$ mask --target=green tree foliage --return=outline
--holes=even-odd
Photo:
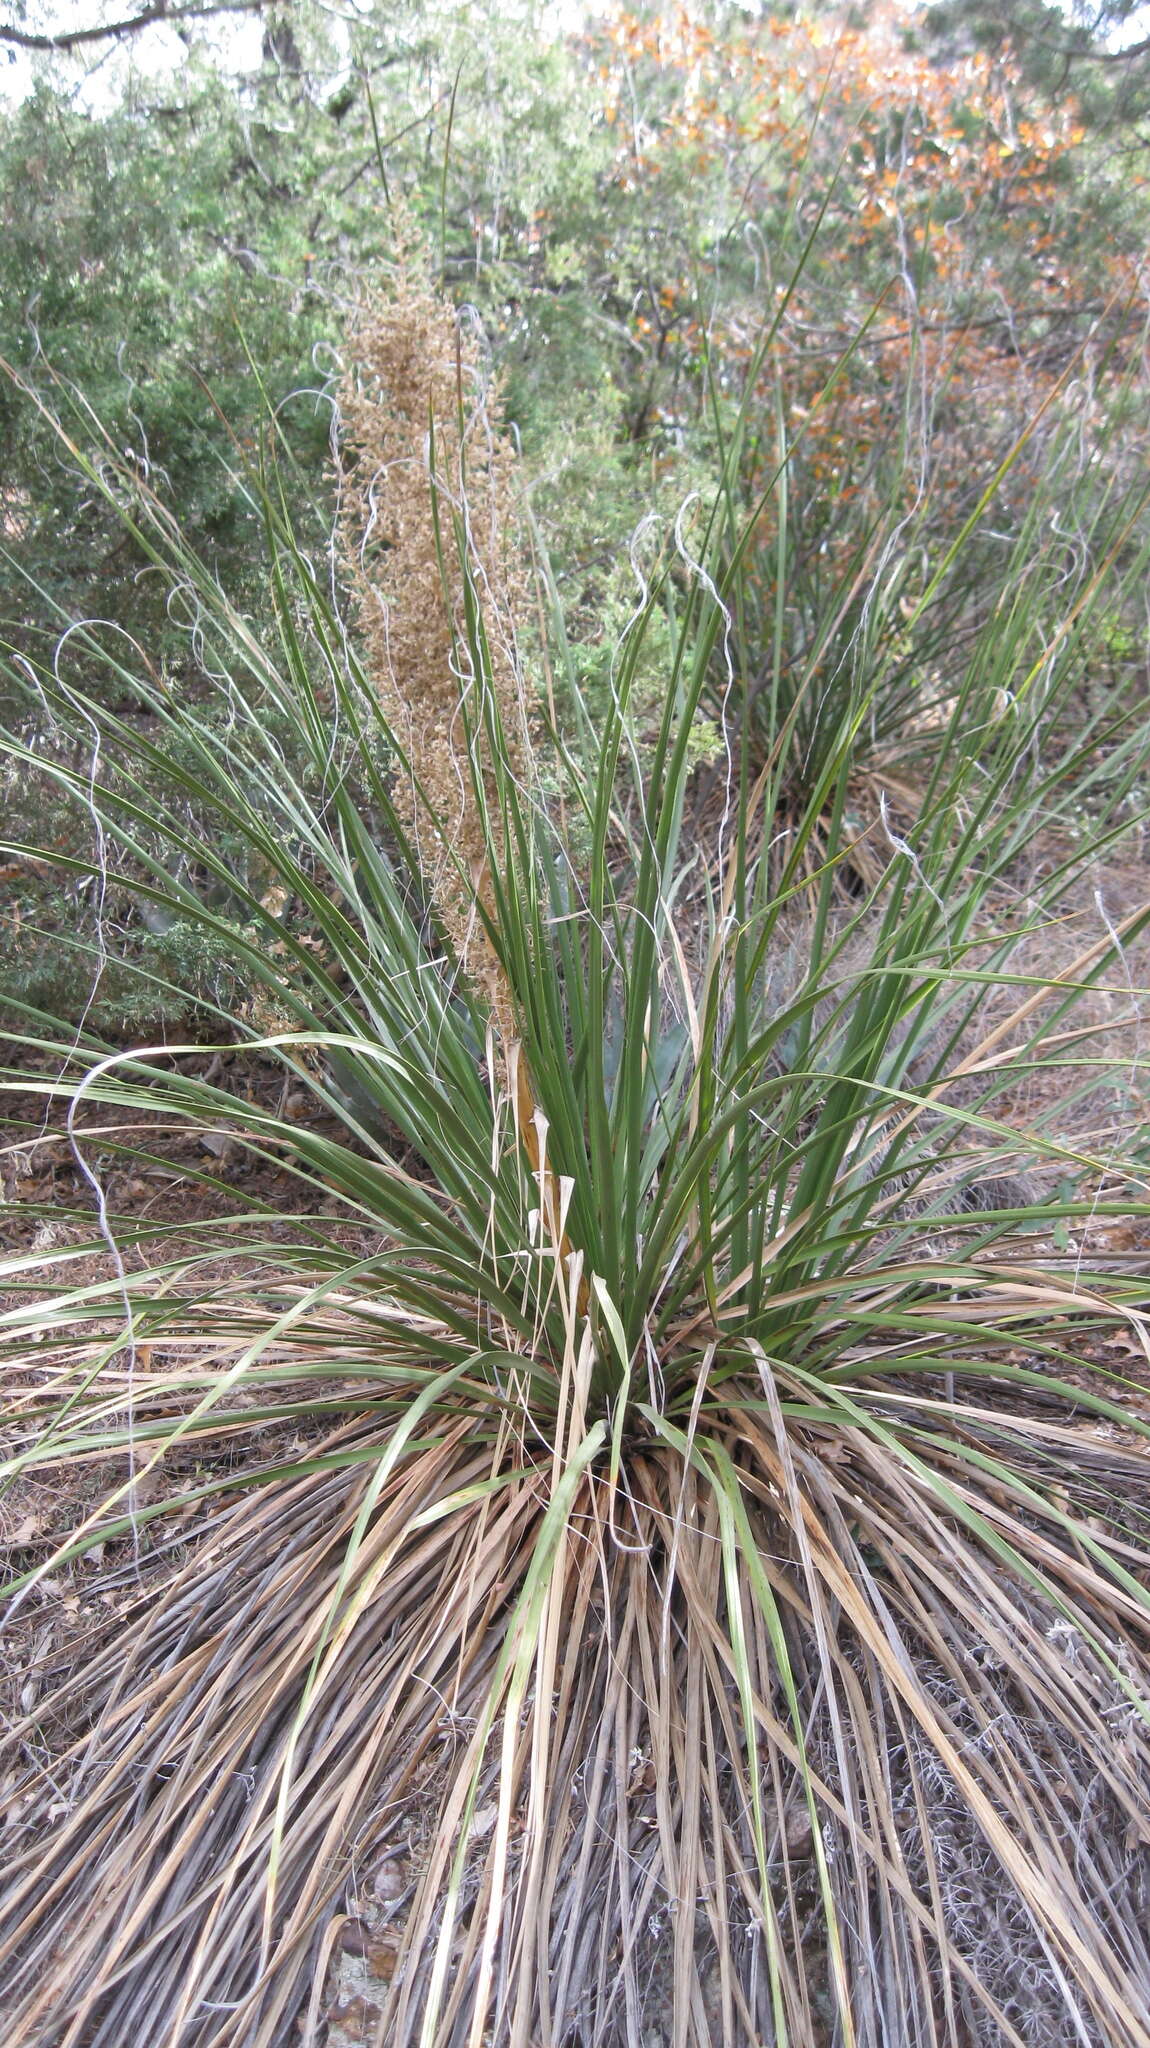
[[[253,547],[226,466],[261,410],[260,378],[301,458],[319,475],[326,440],[327,408],[289,397],[316,385],[312,348],[330,332],[330,311],[309,285],[306,147],[281,135],[271,114],[223,100],[206,80],[164,107],[86,116],[41,88],[6,124],[0,161],[4,215],[1,349],[8,362],[35,382],[52,373],[82,390],[141,473],[163,472],[210,556],[242,592]],[[25,395],[7,380],[0,386],[7,530],[19,543],[19,561],[68,609],[128,622],[148,616],[148,589],[137,578],[140,561],[50,443]],[[2,593],[8,620],[21,624],[36,606],[9,573]]]
[[[1019,63],[1028,82],[1052,103],[1071,99],[1093,130],[1111,134],[1143,124],[1150,109],[1150,38],[1145,34],[1144,11],[1138,0],[1075,0],[1071,6],[1050,5],[1047,0],[1005,0],[989,6],[985,0],[941,0],[925,10],[925,28],[929,38],[953,52],[974,47],[1001,56],[1009,52]]]

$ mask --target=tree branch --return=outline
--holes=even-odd
[[[83,44],[105,39],[120,39],[153,24],[177,24],[182,21],[229,13],[261,13],[267,0],[184,0],[184,4],[170,5],[168,0],[152,0],[138,14],[115,23],[48,34],[34,34],[9,25],[0,24],[0,42],[35,51],[66,51]]]
[[[1075,62],[1086,62],[1102,65],[1117,65],[1139,59],[1150,52],[1150,36],[1118,49],[1110,49],[1089,45],[1070,45],[1053,42],[1033,32],[1029,39],[1046,50]]]

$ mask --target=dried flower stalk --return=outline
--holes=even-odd
[[[499,771],[523,786],[530,765],[530,736],[515,654],[514,619],[523,591],[513,544],[513,448],[501,429],[497,395],[484,380],[477,347],[445,299],[434,291],[403,233],[390,294],[366,301],[353,330],[350,368],[340,394],[343,458],[340,541],[354,597],[367,668],[406,763],[393,793],[396,811],[416,850],[422,874],[458,959],[489,1003],[502,1048],[514,1124],[537,1186],[544,1223],[561,1259],[573,1251],[562,1222],[559,1184],[544,1155],[534,1093],[516,1037],[510,990],[478,910],[492,910],[491,864],[503,867],[506,851],[496,771],[486,736],[494,734]],[[465,581],[470,576],[481,603],[486,655],[480,660],[465,627]],[[579,1307],[587,1310],[586,1281],[580,1282]]]
[[[484,376],[478,348],[445,299],[433,290],[408,240],[396,264],[389,293],[366,300],[355,323],[340,398],[343,456],[339,540],[354,599],[366,665],[405,761],[393,790],[396,811],[418,855],[422,877],[458,959],[489,1000],[504,1037],[509,1027],[508,994],[477,909],[492,910],[491,864],[502,867],[505,851],[497,768],[523,786],[530,759],[529,736],[515,653],[514,623],[522,585],[514,545],[514,451],[500,424],[498,396]],[[487,657],[478,664],[465,627],[465,578],[472,580],[482,608]],[[485,732],[498,734],[496,764]]]

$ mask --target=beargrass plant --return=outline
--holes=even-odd
[[[972,651],[911,827],[887,817],[866,899],[841,900],[852,736],[841,728],[778,863],[768,858],[781,756],[754,773],[738,748],[741,679],[731,671],[722,805],[692,810],[695,715],[729,639],[742,557],[723,550],[724,502],[680,522],[672,572],[643,594],[618,654],[609,714],[548,777],[531,685],[515,665],[508,557],[489,545],[499,418],[465,343],[420,299],[421,347],[402,359],[403,299],[361,330],[359,371],[345,385],[348,625],[322,572],[301,554],[273,471],[261,493],[280,644],[262,645],[148,487],[65,431],[193,618],[202,680],[187,694],[80,626],[29,685],[86,750],[48,765],[92,830],[91,887],[126,873],[140,900],[234,948],[250,994],[217,1022],[220,1046],[245,1041],[324,1116],[265,1108],[213,1083],[204,1047],[110,1044],[28,1014],[46,1115],[62,1120],[97,1204],[90,1238],[5,1260],[6,1479],[119,1467],[67,1541],[11,1581],[8,1640],[22,1644],[49,1586],[99,1543],[102,1590],[79,1641],[46,1651],[3,1732],[11,1830],[0,1901],[4,2039],[71,2048],[256,2048],[324,2038],[326,1977],[350,1920],[367,1939],[365,2037],[396,2044],[833,2043],[1144,2043],[1150,2035],[1150,1468],[1127,1382],[1083,1358],[1148,1355],[1142,1262],[1097,1250],[1109,1224],[1150,1218],[1139,1124],[1138,910],[1064,937],[1084,861],[1116,858],[1136,813],[1142,751],[1107,722],[1051,743],[1089,651],[1092,619],[1142,567],[1127,521],[1039,653],[992,616]],[[116,1215],[96,1146],[129,1161],[145,1112],[274,1160],[313,1197],[289,1235],[269,1205],[180,1230]],[[674,648],[653,762],[634,748],[628,694],[657,607]],[[287,719],[307,756],[300,775],[273,737]],[[95,661],[122,666],[123,694],[87,682]]]
[[[824,404],[833,409],[837,368],[818,402],[793,416],[781,375],[776,375],[751,432],[746,405],[731,434],[721,563],[728,570],[729,627],[712,666],[712,690],[725,698],[730,667],[740,676],[743,745],[756,768],[771,760],[776,844],[782,853],[846,738],[852,765],[847,815],[859,838],[849,880],[878,878],[870,839],[885,803],[912,817],[941,745],[953,746],[955,695],[970,696],[972,665],[990,661],[1008,697],[1012,678],[1037,672],[1044,652],[1084,676],[1083,640],[1064,631],[1084,601],[1097,632],[1097,575],[1112,581],[1116,560],[1128,563],[1137,503],[1116,461],[1100,452],[1118,438],[1140,370],[1106,358],[1092,433],[1083,432],[1083,356],[1075,355],[1033,416],[1010,434],[993,478],[958,477],[945,429],[922,422],[946,411],[945,390],[925,395],[923,366],[913,365],[902,398],[845,492],[825,488],[807,442],[818,448]],[[827,851],[817,830],[808,843],[808,863],[821,864]],[[1053,693],[1066,714],[1066,693]]]

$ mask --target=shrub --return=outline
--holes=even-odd
[[[69,1287],[69,1247],[6,1265],[29,1295],[5,1313],[12,1477],[119,1455],[124,1475],[55,1553],[14,1582],[15,1600],[97,1542],[126,1546],[82,1663],[49,1681],[5,1738],[20,1784],[1,1925],[11,2037],[120,2043],[144,2014],[155,2042],[268,2044],[315,2029],[340,1912],[367,1912],[365,1872],[399,1856],[407,1893],[376,1973],[382,2039],[405,2041],[921,2041],[1141,2042],[1147,2027],[1148,1544],[1145,1432],[1091,1340],[1145,1346],[1141,1277],[1097,1252],[1098,1232],[1148,1216],[1139,1134],[1105,1128],[1137,1063],[1132,963],[1146,913],[1101,917],[1054,974],[1030,971],[1022,946],[1056,943],[1085,856],[1031,857],[1089,808],[1092,859],[1120,850],[1144,763],[1135,740],[1047,742],[1116,588],[1103,569],[1063,622],[1055,658],[1017,660],[1004,710],[1001,618],[981,626],[911,822],[884,820],[872,886],[844,912],[835,879],[849,852],[850,735],[841,734],[771,861],[772,786],[734,745],[747,702],[731,672],[721,804],[692,813],[696,717],[735,617],[742,552],[723,555],[730,478],[622,641],[606,714],[569,761],[571,830],[522,761],[528,684],[493,651],[487,563],[453,465],[474,423],[463,395],[404,459],[435,515],[444,621],[428,620],[459,687],[433,782],[395,710],[420,673],[357,654],[271,488],[265,505],[281,646],[265,650],[139,483],[124,514],[159,565],[197,593],[205,662],[232,710],[225,735],[195,700],[134,676],[149,719],[127,720],[56,672],[41,679],[59,715],[100,733],[99,772],[51,771],[163,913],[214,937],[222,920],[188,877],[184,795],[301,906],[317,949],[226,870],[241,913],[235,945],[264,1006],[237,1026],[334,1118],[342,1135],[238,1101],[161,1047],[124,1052],[42,1031],[47,1106],[102,1104],[218,1127],[315,1189],[315,1214],[289,1243],[258,1213],[149,1264],[149,1232],[103,1211],[108,1277]],[[658,734],[640,757],[628,713],[648,625],[662,607],[672,644]],[[195,1453],[173,1551],[154,1475]],[[293,721],[313,765],[305,787],[263,723],[262,705]],[[222,872],[213,836],[195,847],[196,875]],[[367,603],[377,574],[361,549],[354,572]],[[371,442],[349,410],[353,468]],[[397,620],[416,587],[383,586]]]

